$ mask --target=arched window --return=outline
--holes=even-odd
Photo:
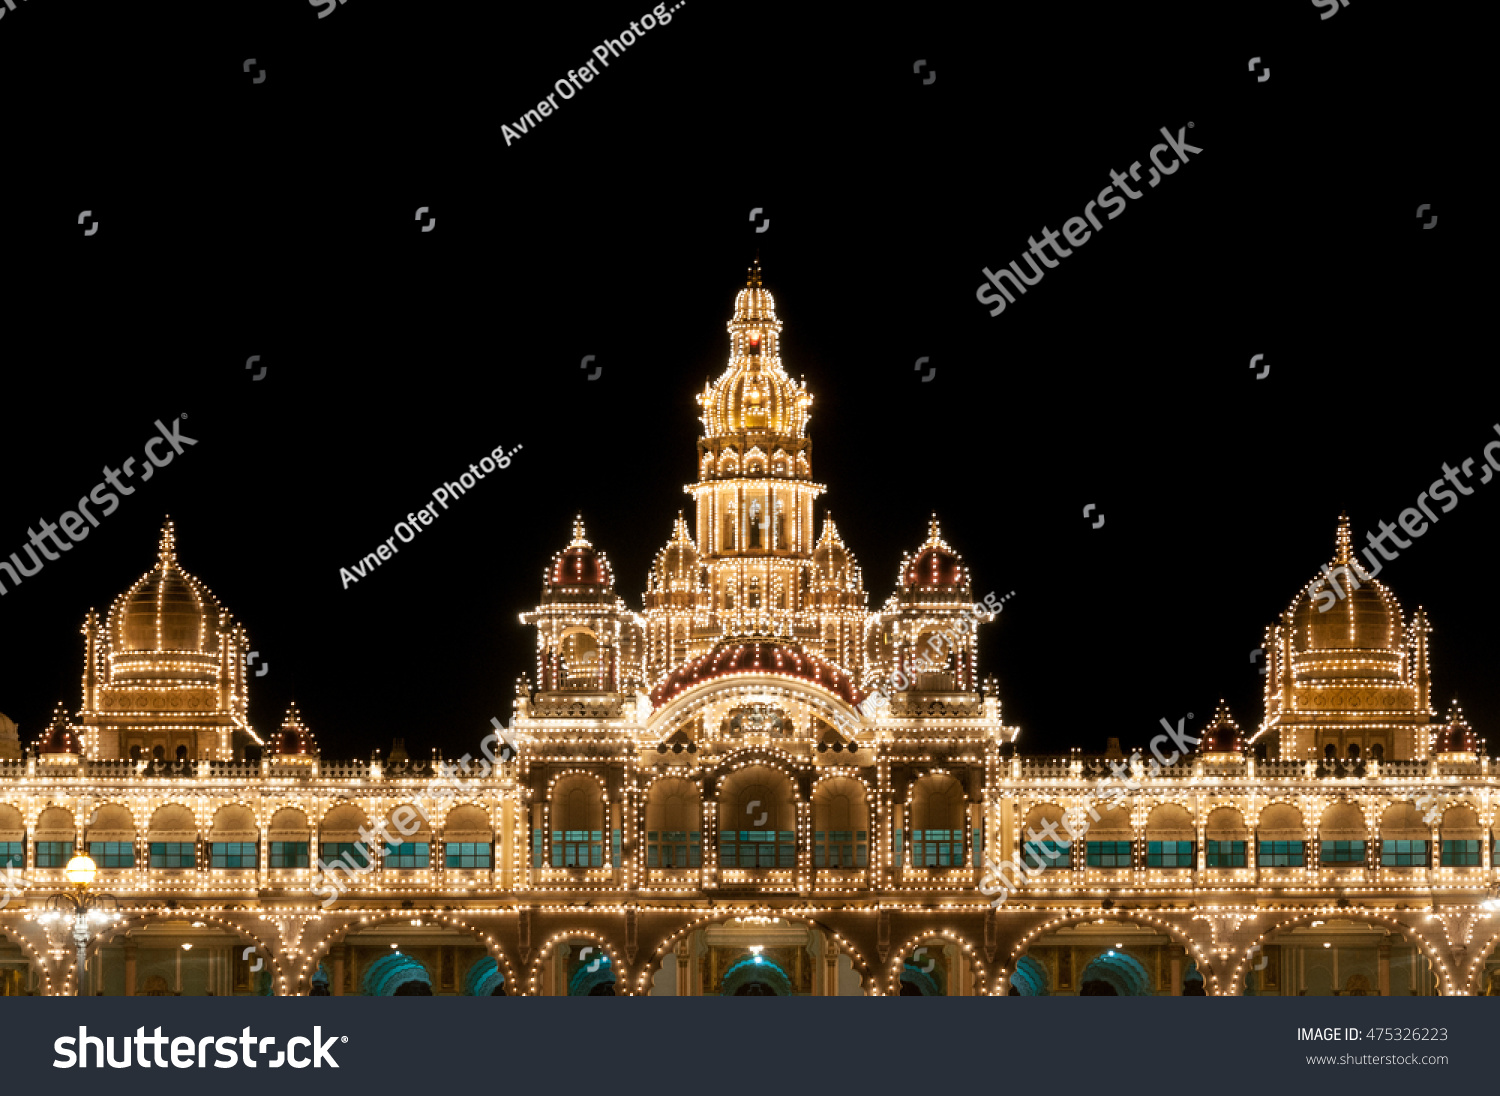
[[[868,863],[868,813],[863,785],[849,777],[835,777],[821,783],[813,796],[814,868],[865,868]]]
[[[175,752],[175,759],[179,762],[185,762],[188,757],[188,749],[186,745],[177,745]]]
[[[911,789],[911,862],[913,867],[964,867],[964,817],[966,801],[958,781],[951,776],[935,775],[922,778]]]
[[[210,868],[219,869],[253,869],[258,867],[258,828],[253,814],[250,809],[242,804],[230,804],[220,809],[213,818],[209,835]]]
[[[733,774],[725,781],[720,793],[720,835],[719,864],[724,869],[790,869],[796,866],[796,810],[790,782],[784,774],[765,766],[751,766]]]
[[[551,867],[599,868],[603,866],[604,808],[601,788],[594,779],[584,774],[571,774],[558,780],[553,790],[551,806],[552,824]]]
[[[1305,824],[1300,811],[1289,803],[1275,803],[1265,808],[1260,815],[1257,828],[1257,865],[1262,868],[1302,868],[1305,863]]]
[[[1350,743],[1348,747],[1348,758],[1357,760],[1360,756],[1360,746],[1356,743]]]
[[[1195,835],[1193,821],[1186,809],[1176,804],[1162,804],[1152,810],[1146,824],[1147,850],[1147,868],[1195,868]]]
[[[697,784],[679,777],[669,777],[658,781],[650,787],[646,808],[647,868],[677,869],[701,867],[702,842],[700,797]]]
[[[1351,801],[1343,800],[1330,805],[1324,813],[1320,823],[1320,863],[1325,866],[1338,867],[1362,867],[1366,862],[1367,828],[1359,807]]]

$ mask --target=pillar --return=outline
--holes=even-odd
[[[338,944],[330,948],[329,955],[331,963],[330,980],[330,996],[340,996],[344,994],[345,977],[346,945]]]
[[[136,995],[137,973],[137,943],[127,941],[123,946],[125,971],[124,990],[124,995],[128,997]]]
[[[1186,952],[1185,948],[1179,945],[1171,945],[1168,950],[1170,961],[1171,996],[1182,996]]]
[[[1390,963],[1392,948],[1391,942],[1387,938],[1377,945],[1378,992],[1380,996],[1388,998],[1391,994]]]
[[[695,980],[693,976],[691,947],[692,933],[677,942],[674,949],[676,960],[676,992],[678,996],[694,996]]]
[[[831,997],[838,996],[838,965],[839,949],[837,944],[830,935],[826,935],[823,948],[824,990],[823,995]]]

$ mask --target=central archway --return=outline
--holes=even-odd
[[[780,965],[757,954],[737,962],[726,971],[721,982],[720,996],[770,995],[775,996],[794,996],[795,992],[790,978]]]
[[[367,969],[361,984],[361,995],[375,997],[387,996],[432,995],[430,976],[425,968],[418,960],[397,951],[372,963]]]
[[[1084,967],[1080,977],[1081,986],[1080,995],[1152,996],[1153,977],[1140,962],[1126,953],[1110,949],[1095,958]]]

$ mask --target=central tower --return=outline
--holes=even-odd
[[[763,286],[758,260],[737,296],[733,317],[729,322],[730,356],[727,370],[698,397],[705,433],[698,443],[698,482],[685,488],[694,497],[700,562],[706,573],[710,618],[694,637],[692,653],[703,653],[719,636],[766,635],[816,641],[819,633],[815,623],[799,619],[810,598],[814,551],[813,502],[826,488],[811,481],[807,427],[812,395],[785,373],[780,354],[781,322],[776,318],[773,297]]]

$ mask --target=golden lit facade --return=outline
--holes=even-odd
[[[649,572],[639,613],[616,590],[616,572],[579,522],[543,572],[540,604],[519,618],[536,636],[536,662],[517,684],[507,749],[452,776],[399,754],[365,763],[325,759],[296,707],[265,737],[247,724],[244,632],[176,560],[176,530],[164,530],[156,565],[101,618],[88,617],[82,705],[7,755],[0,717],[0,850],[15,868],[0,919],[0,992],[71,993],[77,989],[68,926],[44,917],[45,896],[63,887],[66,856],[87,849],[121,911],[92,944],[84,992],[428,995],[874,995],[1489,994],[1500,925],[1481,905],[1495,882],[1496,775],[1459,710],[1439,720],[1429,706],[1428,623],[1370,578],[1335,595],[1314,580],[1268,633],[1265,719],[1247,736],[1224,705],[1195,728],[1192,750],[1101,757],[1024,755],[991,681],[979,681],[977,625],[996,616],[936,521],[901,562],[893,594],[871,609],[856,558],[816,503],[808,434],[811,395],[785,373],[774,304],[757,267],[735,301],[727,369],[704,393],[691,518],[679,515]],[[1026,857],[1040,869],[996,907],[982,890],[986,863]],[[1092,806],[1098,818],[1045,860],[1031,834],[1062,833]],[[330,903],[319,861],[343,859],[346,890]],[[1347,524],[1339,525],[1333,567],[1348,563]]]

